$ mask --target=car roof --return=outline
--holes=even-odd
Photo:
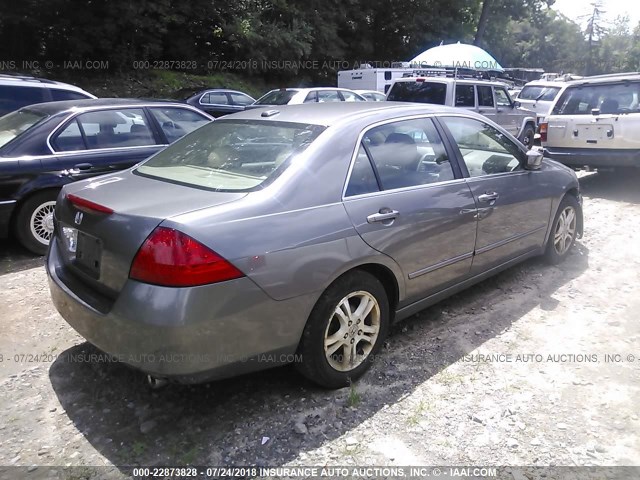
[[[355,90],[337,87],[293,87],[289,88],[280,88],[274,89],[267,93],[275,91],[289,91],[300,92],[323,91],[328,91],[326,90],[335,91],[337,90],[342,91],[349,91],[353,92]]]
[[[30,110],[52,115],[71,110],[77,111],[97,109],[107,107],[119,107],[129,106],[133,107],[154,106],[175,106],[189,108],[189,105],[178,101],[165,101],[115,98],[101,98],[97,99],[72,100],[51,102],[35,104],[23,107],[22,109]]]
[[[49,88],[53,87],[61,89],[85,93],[89,93],[79,87],[69,84],[57,81],[42,78],[27,76],[7,74],[0,74],[0,85],[7,86],[13,85],[34,87],[39,88]]]
[[[225,88],[205,88],[207,89],[202,89],[197,91],[194,95],[201,94],[203,94],[207,92],[215,92],[234,93],[239,93],[244,95],[248,95],[247,93],[237,90]]]
[[[350,120],[357,120],[365,116],[378,113],[382,114],[387,113],[390,118],[423,114],[435,114],[442,113],[458,115],[463,114],[476,117],[475,113],[457,108],[431,104],[399,102],[327,102],[296,105],[268,106],[248,110],[223,117],[216,121],[253,120],[287,122],[330,126]],[[272,113],[270,116],[262,114]]]
[[[537,81],[533,81],[526,83],[523,88],[529,86],[553,86],[560,87],[565,86],[570,82],[562,81],[553,81],[539,80],[535,80]]]
[[[507,86],[505,83],[497,80],[474,79],[472,78],[455,78],[449,77],[431,76],[433,77],[425,76],[418,76],[416,77],[409,77],[399,78],[394,81],[397,82],[405,82],[418,81],[419,78],[421,82],[422,81],[438,81],[444,83],[476,84],[482,84],[498,86]]]
[[[640,72],[630,72],[626,73],[622,73],[603,75],[587,77],[580,79],[566,82],[566,84],[573,86],[578,85],[603,84],[622,81],[629,80],[640,80]]]

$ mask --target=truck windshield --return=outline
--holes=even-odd
[[[387,101],[396,101],[409,102],[426,103],[444,105],[446,101],[446,93],[447,87],[446,83],[417,81],[413,82],[395,82],[388,94]]]
[[[536,86],[525,86],[522,90],[518,96],[519,99],[528,100],[549,101],[553,101],[560,90],[560,87]]]

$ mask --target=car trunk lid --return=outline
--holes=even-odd
[[[216,192],[153,179],[129,172],[123,172],[91,181],[79,182],[66,187],[56,207],[56,240],[63,262],[61,277],[74,276],[77,284],[107,298],[114,299],[127,281],[131,264],[139,248],[151,232],[164,220],[174,216],[231,202],[244,197],[246,193]]]

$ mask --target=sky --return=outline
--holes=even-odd
[[[619,15],[629,14],[630,22],[631,31],[640,21],[640,2],[637,0],[603,0],[603,9],[606,13],[604,15],[606,21],[613,21]],[[578,18],[583,15],[587,15],[592,11],[591,0],[557,0],[552,8],[556,9],[569,18],[579,24],[583,24],[585,20]]]

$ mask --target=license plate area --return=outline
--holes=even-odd
[[[74,266],[88,275],[96,279],[100,278],[103,245],[102,241],[98,238],[87,234],[81,231],[77,231],[77,239],[74,263]]]
[[[586,142],[592,141],[605,140],[613,138],[613,126],[604,124],[592,124],[588,125],[578,125],[579,138],[588,141]]]

